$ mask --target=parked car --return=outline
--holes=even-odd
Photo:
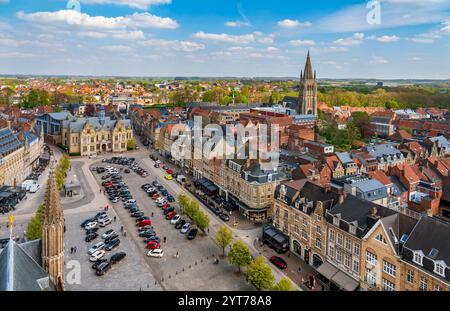
[[[110,242],[119,238],[119,235],[115,233],[115,234],[112,235],[105,239],[105,244],[109,244]]]
[[[172,175],[167,175],[166,174],[165,179],[170,181],[174,179],[173,178]]]
[[[161,241],[160,237],[156,236],[152,236],[147,238],[143,241],[147,244],[150,242],[155,242],[160,243]]]
[[[112,258],[110,260],[111,264],[115,264],[119,262],[125,258],[126,257],[126,253],[124,252],[119,252],[117,253],[110,257]]]
[[[149,257],[159,258],[163,257],[164,253],[165,252],[161,249],[160,248],[156,249],[153,249],[148,252],[147,255]]]
[[[143,227],[149,225],[153,224],[152,223],[150,219],[146,219],[148,220],[144,220],[138,223],[137,226],[139,227]]]
[[[136,223],[140,222],[144,220],[150,220],[150,217],[146,216],[142,216],[144,217],[140,217],[136,219]]]
[[[144,216],[144,212],[140,211],[138,212],[132,213],[131,216],[135,218],[141,217]]]
[[[88,243],[93,241],[94,240],[98,237],[98,233],[91,233],[87,235],[85,239],[85,242],[89,242]]]
[[[110,218],[105,218],[100,220],[99,220],[98,224],[99,223],[101,227],[105,227],[113,222],[112,221]]]
[[[220,214],[219,213],[219,217],[224,221],[227,222],[230,220],[230,217],[227,213],[223,212]]]
[[[181,229],[181,233],[184,234],[185,234],[189,231],[191,224],[189,223],[185,223]]]
[[[170,202],[175,202],[175,198],[171,195],[170,194],[167,196],[167,200]]]
[[[105,243],[103,242],[99,242],[94,245],[88,250],[88,254],[91,255],[100,250],[103,250],[105,246]]]
[[[186,221],[187,220],[181,219],[175,226],[176,229],[180,229],[185,225]]]
[[[116,239],[111,241],[106,245],[105,249],[108,251],[110,251],[116,247],[118,247],[120,244],[120,239]]]
[[[103,258],[101,259],[100,259],[93,263],[95,264],[92,265],[92,269],[96,269],[94,270],[98,269],[99,265],[100,265],[105,262],[108,262],[108,260],[104,258]]]
[[[98,223],[95,221],[88,223],[85,227],[86,230],[89,230],[97,227]]]
[[[115,234],[116,234],[114,230],[115,229],[110,229],[108,230],[102,235],[102,239],[106,239],[114,235]]]
[[[175,211],[175,208],[174,207],[170,207],[165,209],[164,210],[163,214],[167,216],[170,212],[171,213]]]
[[[111,269],[111,264],[109,262],[105,262],[101,264],[100,264],[96,270],[96,275],[100,276],[104,275],[107,271]]]
[[[88,235],[89,234],[98,232],[99,228],[97,227],[94,228],[86,230],[86,234]]]
[[[96,220],[94,218],[90,218],[85,220],[81,223],[81,227],[84,228],[86,227],[86,225]]]
[[[152,183],[154,187],[157,187],[161,185],[157,182],[157,181],[153,181]]]
[[[166,173],[170,175],[174,174],[174,171],[172,169],[168,169],[167,168]]]
[[[181,220],[181,216],[180,215],[176,215],[171,219],[170,223],[174,225],[175,225]]]
[[[153,242],[149,242],[147,245],[147,248],[152,250],[157,249],[159,249],[161,245],[159,245],[161,244],[154,241],[151,241]]]
[[[190,240],[194,240],[198,233],[198,229],[194,228],[193,228],[188,232],[187,237],[187,239]]]
[[[98,213],[93,217],[97,220],[103,218],[108,215],[107,214],[106,212],[100,212]]]
[[[270,259],[270,262],[280,269],[284,270],[285,269],[287,268],[287,263],[280,257],[276,256],[272,256]]]
[[[177,215],[176,212],[169,212],[168,214],[167,212],[166,219],[167,220],[171,220]]]
[[[91,255],[89,260],[92,262],[95,262],[103,257],[106,253],[104,250],[99,250],[95,252]]]

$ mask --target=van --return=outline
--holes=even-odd
[[[178,183],[182,184],[186,182],[186,177],[183,175],[178,175],[176,180],[177,180]]]
[[[31,193],[35,193],[40,189],[40,185],[38,184],[34,184],[30,186],[29,191]]]
[[[96,270],[96,275],[101,276],[105,274],[111,267],[111,263],[109,262],[105,262],[101,264],[100,264]]]

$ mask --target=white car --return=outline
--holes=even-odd
[[[159,203],[161,203],[167,200],[163,197],[161,197],[159,198],[154,202]]]
[[[31,193],[35,193],[40,189],[40,185],[38,184],[34,184],[30,186],[29,191]]]
[[[102,235],[103,240],[104,239],[106,239],[115,234],[116,234],[114,230],[112,229],[108,230]]]
[[[95,154],[93,154],[88,157],[91,159],[96,159],[97,157],[97,155]]]
[[[151,187],[147,189],[147,193],[153,192],[157,190],[155,189],[157,188]]]
[[[186,223],[181,229],[181,233],[184,234],[186,234],[189,230],[191,225],[190,223]]]
[[[102,218],[104,219],[100,219],[98,222],[101,227],[104,227],[112,223],[112,220],[109,218]]]
[[[147,254],[148,257],[152,257],[159,258],[163,257],[164,253],[165,252],[161,249],[153,249],[155,250],[150,250]]]
[[[173,226],[174,225],[181,219],[181,216],[179,215],[175,215],[170,222]]]
[[[92,221],[94,222],[91,222],[87,224],[86,223],[85,229],[88,230],[96,228],[98,224],[96,221]]]
[[[103,257],[106,253],[104,250],[100,250],[98,251],[97,251],[91,255],[90,260],[91,262],[95,262]]]
[[[88,254],[91,255],[92,255],[96,252],[100,250],[103,250],[105,247],[105,243],[103,242],[99,242],[93,246],[88,250]]]

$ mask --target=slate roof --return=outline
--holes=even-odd
[[[37,280],[48,278],[48,274],[35,259],[39,251],[36,249],[41,247],[39,241],[27,243],[22,246],[11,240],[0,254],[0,291],[39,291],[43,290]]]
[[[450,224],[431,217],[422,217],[413,230],[404,246],[413,251],[422,251],[427,258],[433,248],[438,251],[436,257],[432,258],[433,260],[438,261],[443,260],[447,266],[450,266],[450,244],[448,241],[448,237],[450,237]]]
[[[4,128],[0,129],[0,156],[5,156],[20,148],[23,144],[17,137],[17,136],[11,129],[7,128]]]
[[[397,214],[390,215],[381,219],[383,225],[387,232],[388,237],[395,249],[396,254],[400,255],[402,245],[401,245],[400,241],[403,235],[405,234],[409,235],[414,228],[418,221],[417,219],[413,218],[401,213],[395,213]]]
[[[103,129],[110,130],[115,127],[118,120],[112,119],[110,117],[106,117],[104,121],[105,121],[103,125],[100,123],[100,119],[97,117],[91,117],[87,118],[78,118],[76,119],[63,121],[63,128],[70,128],[70,132],[81,132],[83,129],[86,123],[90,123],[92,126],[98,130]],[[126,119],[121,121],[123,121],[126,128],[131,128],[131,120]]]
[[[62,112],[49,113],[48,115],[52,118],[60,121],[69,119],[73,118],[72,114],[70,112],[64,111]]]

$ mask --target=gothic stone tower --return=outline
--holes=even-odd
[[[307,58],[304,71],[301,73],[300,80],[299,105],[297,111],[300,114],[312,114],[317,116],[317,87],[316,74],[317,73],[313,72],[309,51],[308,50]]]
[[[49,174],[45,204],[44,217],[42,231],[42,253],[43,267],[48,273],[50,279],[58,291],[64,291],[64,220],[62,207],[61,207],[59,191],[53,170]]]

